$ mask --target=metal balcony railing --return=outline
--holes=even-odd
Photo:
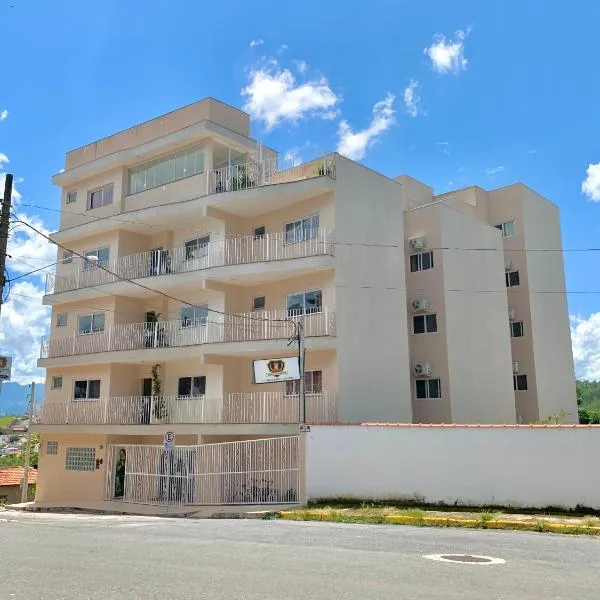
[[[263,311],[226,315],[216,315],[220,320],[203,319],[195,321],[178,320],[151,322],[141,322],[108,326],[102,331],[58,337],[43,337],[41,343],[40,358],[45,359],[113,351],[124,351],[193,346],[216,343],[288,339],[294,332],[292,320],[303,318],[305,336],[309,337],[328,336],[335,335],[335,313],[324,307],[301,316],[294,311]]]
[[[65,275],[48,274],[46,278],[46,295],[117,282],[121,280],[142,278],[198,271],[211,268],[271,261],[287,260],[324,255],[334,255],[333,233],[326,229],[315,229],[302,232],[302,236],[279,233],[260,236],[214,237],[208,243],[191,247],[181,247],[170,249],[158,249],[117,258],[103,265],[107,269],[97,266],[85,269],[77,265],[75,270]]]
[[[102,425],[108,424],[117,425],[191,424],[214,423],[264,424],[269,423],[294,423],[299,421],[299,395],[287,395],[282,392],[253,392],[228,394],[222,397],[193,396],[127,397],[114,397],[91,400],[76,400],[46,401],[42,407],[41,424]],[[310,422],[328,423],[337,421],[337,393],[329,391],[320,390],[306,395],[306,420]]]

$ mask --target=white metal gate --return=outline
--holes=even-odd
[[[272,504],[300,502],[299,436],[291,436],[258,440],[175,447],[169,450],[157,445],[110,445],[107,465],[106,500],[119,499],[133,503],[178,506],[191,505]]]

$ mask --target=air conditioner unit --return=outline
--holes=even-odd
[[[515,320],[516,316],[516,312],[515,308],[510,308],[509,306],[508,311],[508,316],[510,321]]]
[[[408,241],[410,249],[414,251],[418,251],[423,250],[426,246],[426,239],[423,235],[418,237],[410,238]]]
[[[518,361],[514,361],[512,365],[513,371],[513,373],[518,373],[519,371],[519,363]]]
[[[509,259],[508,258],[505,262],[505,269],[506,271],[510,271],[513,267],[513,261]]]
[[[415,298],[411,303],[411,307],[414,312],[423,311],[427,311],[429,308],[429,303],[427,299],[425,298]]]
[[[420,377],[427,377],[431,375],[431,365],[428,363],[416,363],[413,368],[413,372],[415,376]]]

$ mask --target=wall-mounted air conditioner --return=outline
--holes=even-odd
[[[418,251],[422,250],[426,248],[426,238],[423,236],[416,237],[408,239],[409,246],[412,251]]]
[[[427,299],[425,298],[415,298],[411,303],[411,307],[413,311],[413,312],[426,311],[429,309],[429,303]]]
[[[426,377],[430,376],[432,371],[430,363],[416,363],[413,368],[413,372],[415,376],[420,377]]]

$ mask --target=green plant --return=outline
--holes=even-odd
[[[151,369],[152,383],[153,407],[153,415],[155,419],[164,419],[167,415],[167,407],[165,399],[162,396],[162,381],[160,377],[160,364],[154,364]]]
[[[585,527],[600,527],[600,519],[590,516],[586,516],[583,520],[582,522]]]
[[[566,417],[570,416],[570,413],[563,409],[562,408],[559,412],[555,413],[540,421],[541,424],[557,424],[557,425],[562,423]]]
[[[319,162],[317,169],[315,169],[315,174],[319,176],[329,175],[335,178],[335,163],[333,159],[324,159]]]

